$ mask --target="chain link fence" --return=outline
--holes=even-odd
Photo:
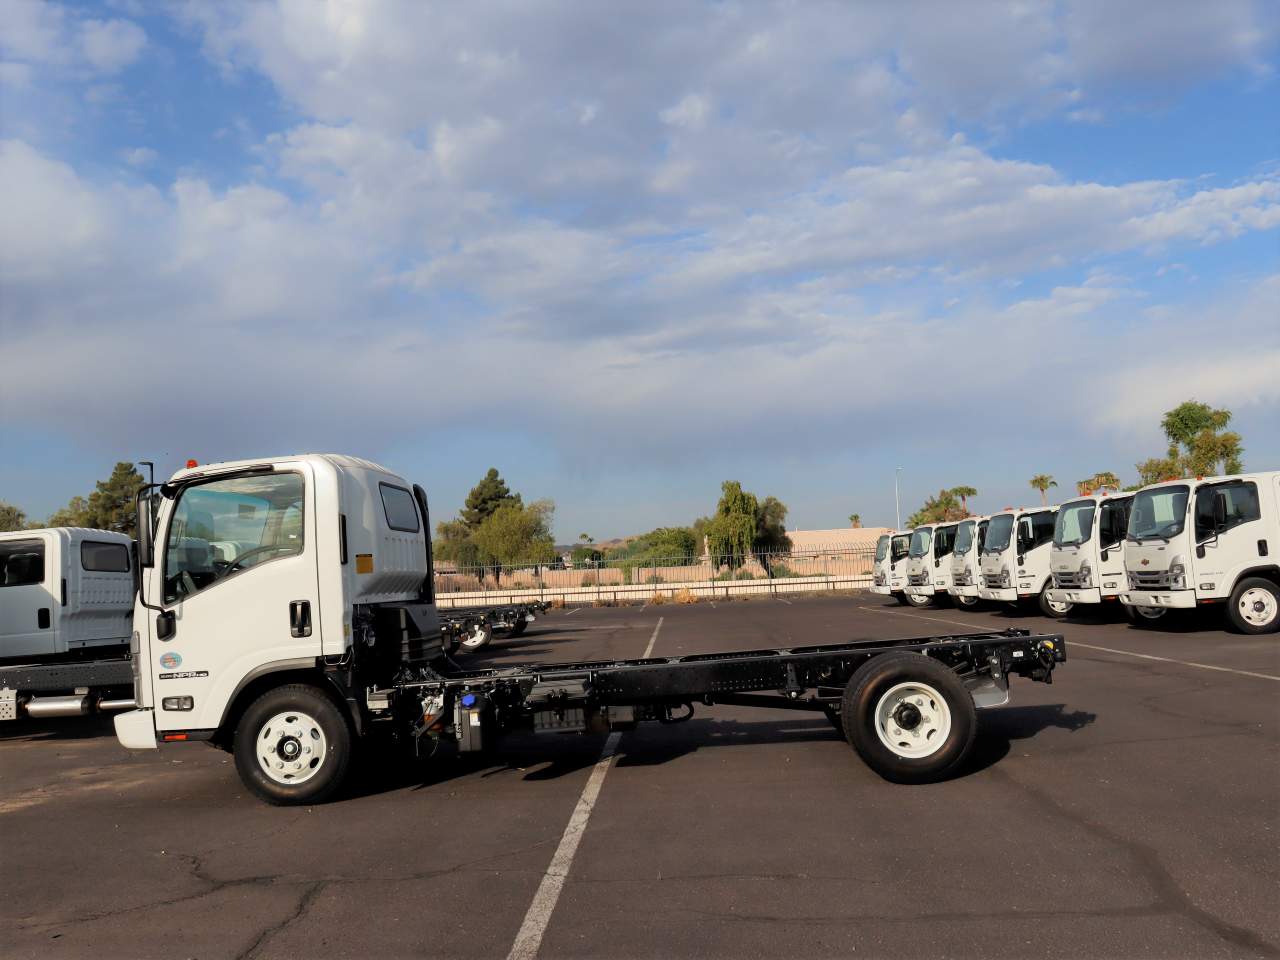
[[[730,557],[617,559],[568,565],[562,562],[500,566],[459,567],[438,560],[436,567],[437,602],[443,607],[537,599],[581,603],[666,599],[716,598],[737,595],[846,590],[871,586],[874,544],[861,549],[844,547],[759,554],[743,559]]]

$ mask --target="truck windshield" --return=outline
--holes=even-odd
[[[973,542],[973,537],[976,526],[975,521],[965,521],[957,527],[956,539],[953,549],[955,554],[960,555],[964,555],[972,548]]]
[[[989,523],[983,548],[983,553],[997,553],[1002,552],[1008,548],[1011,541],[1011,537],[1015,524],[1015,518],[1013,514],[1001,514],[992,518]]]
[[[1189,489],[1185,484],[1144,490],[1136,494],[1130,514],[1127,534],[1129,540],[1138,541],[1149,539],[1168,539],[1181,533],[1185,524]]]
[[[1087,542],[1091,536],[1096,507],[1093,501],[1082,501],[1064,506],[1058,513],[1053,538],[1053,546],[1058,547],[1077,545]]]
[[[875,557],[875,561],[882,561],[887,557],[889,548],[890,538],[887,534],[878,538],[876,546]]]
[[[909,556],[915,558],[926,556],[928,553],[932,538],[932,531],[929,529],[922,528],[914,531],[911,538]]]

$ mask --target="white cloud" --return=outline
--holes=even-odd
[[[107,21],[87,20],[79,25],[79,38],[85,58],[92,67],[99,71],[108,73],[118,71],[135,61],[146,44],[146,33],[132,21],[115,19]]]
[[[664,123],[694,131],[702,130],[712,107],[708,99],[698,94],[688,94],[677,103],[671,107],[661,111],[660,116]]]

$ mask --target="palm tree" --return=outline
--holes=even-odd
[[[1047,490],[1051,487],[1059,486],[1056,481],[1051,475],[1039,474],[1033,477],[1029,482],[1032,487],[1040,491],[1042,498],[1042,505],[1047,506]]]
[[[861,528],[862,524],[860,514],[854,513],[848,517],[852,528]]]
[[[954,495],[960,499],[962,508],[967,516],[969,512],[967,505],[967,499],[978,494],[977,489],[970,486],[957,486],[949,491]]]

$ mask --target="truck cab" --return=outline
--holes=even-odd
[[[932,604],[937,594],[946,594],[951,581],[951,556],[955,541],[957,523],[937,523],[924,525],[914,530],[909,550],[906,598],[910,605],[921,607]]]
[[[907,569],[911,532],[899,530],[882,536],[878,539],[874,564],[872,592],[882,595],[896,597],[900,603],[905,603],[905,589],[907,581]]]
[[[1116,600],[1125,588],[1123,552],[1129,512],[1133,499],[1132,494],[1102,495],[1085,496],[1061,505],[1058,512],[1050,555],[1050,566],[1054,582],[1048,598],[1057,603],[1091,605]]]
[[[1240,632],[1258,634],[1280,630],[1280,479],[1280,471],[1171,481],[1144,487],[1134,495],[1123,556],[1127,584],[1119,599],[1136,614],[1131,619],[1140,624],[1168,610],[1222,604],[1232,625]]]
[[[1066,617],[1071,605],[1047,597],[1051,587],[1050,554],[1058,507],[1054,506],[1035,509],[1006,510],[991,516],[980,560],[981,582],[979,588],[979,598],[1008,604],[1036,600],[1042,613],[1053,618]]]
[[[426,494],[377,464],[344,455],[304,455],[188,467],[139,501],[140,588],[133,617],[136,710],[116,716],[117,736],[126,747],[147,748],[162,740],[210,740],[229,748],[241,716],[267,691],[320,690],[329,701],[305,706],[280,696],[278,730],[270,744],[236,744],[237,763],[247,762],[264,792],[283,791],[313,775],[328,742],[339,735],[330,722],[335,709],[358,732],[367,721],[358,692],[440,656],[442,646],[433,593]]]
[[[978,594],[980,580],[979,559],[985,539],[989,521],[987,517],[972,517],[957,523],[955,540],[951,554],[951,578],[947,591],[957,605],[963,608],[974,608],[981,600]]]
[[[126,649],[130,641],[134,583],[131,539],[124,534],[102,530],[62,527],[0,533],[0,661],[33,661],[73,658],[113,648]]]

